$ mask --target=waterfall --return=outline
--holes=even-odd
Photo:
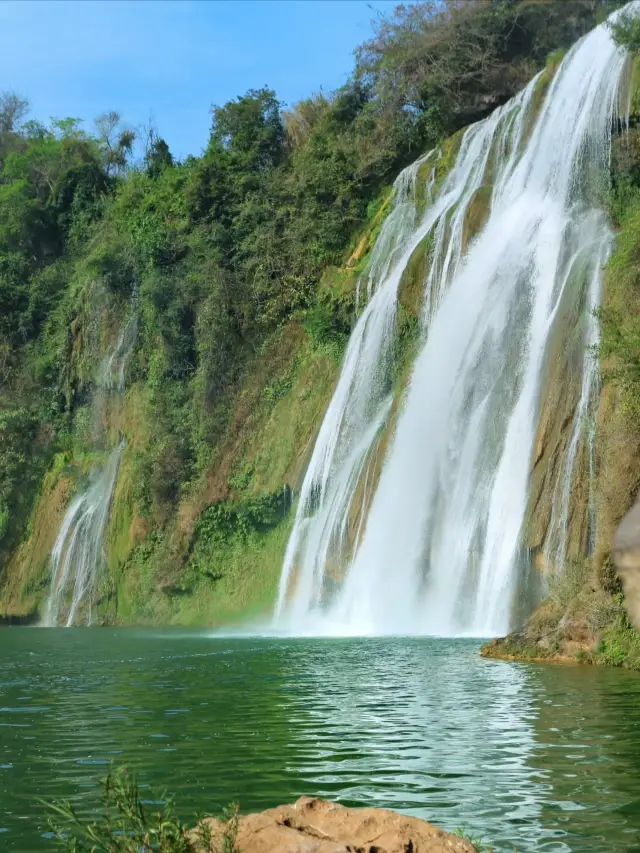
[[[527,557],[522,541],[540,404],[552,343],[569,335],[568,316],[583,356],[570,369],[579,372],[575,405],[553,497],[553,509],[545,549],[561,562],[566,554],[566,532],[575,462],[587,438],[599,377],[591,347],[599,341],[594,310],[600,303],[601,272],[614,236],[600,205],[602,189],[607,187],[612,123],[617,113],[626,53],[614,45],[605,23],[580,40],[566,55],[543,96],[540,75],[508,103],[465,131],[455,163],[444,181],[435,181],[439,153],[431,152],[401,174],[395,184],[394,205],[374,248],[366,282],[368,300],[352,332],[338,384],[322,424],[300,494],[294,524],[284,560],[275,617],[277,625],[296,632],[474,634],[483,636],[506,632],[510,627],[519,577]],[[398,290],[411,258],[428,239],[430,267],[424,285],[421,346],[394,420],[389,367],[395,331]],[[483,191],[487,198],[484,224],[470,240],[465,229]],[[387,429],[390,434],[379,477],[373,466]],[[356,536],[351,535],[349,521],[361,502]],[[426,210],[420,211],[416,181],[427,196]],[[638,12],[636,1],[625,8]]]
[[[90,474],[88,487],[73,499],[65,514],[51,553],[51,587],[45,611],[44,625],[51,627],[62,625],[69,627],[80,622],[91,624],[93,603],[100,571],[105,562],[103,541],[113,492],[125,443],[122,439],[112,448],[104,465],[96,468]],[[125,387],[125,370],[128,357],[135,343],[137,332],[137,315],[134,296],[134,311],[119,332],[114,346],[100,364],[97,380],[96,412],[99,411],[106,397],[121,396]]]
[[[112,494],[116,479],[124,442],[120,442],[111,452],[103,468],[92,472],[90,485],[85,491],[73,500],[67,510],[53,548],[51,557],[53,582],[46,610],[45,625],[54,627],[61,624],[62,609],[69,598],[68,611],[63,621],[66,628],[74,625],[82,604],[87,603],[86,623],[91,623],[91,605],[97,581],[98,571],[104,563],[103,538]]]

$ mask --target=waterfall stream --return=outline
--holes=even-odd
[[[112,496],[125,443],[122,439],[111,449],[105,463],[91,471],[87,488],[74,498],[67,509],[51,553],[51,587],[45,611],[44,625],[51,627],[62,625],[69,627],[80,622],[92,624],[92,605],[96,590],[100,570],[105,562],[103,541]],[[94,403],[97,412],[108,397],[121,396],[125,388],[125,370],[128,357],[135,343],[137,332],[137,314],[135,309],[119,332],[114,346],[101,363],[97,379],[97,393]]]
[[[619,115],[626,58],[603,23],[578,42],[566,55],[550,83],[538,74],[523,91],[489,117],[465,130],[455,163],[444,180],[436,181],[439,152],[431,152],[404,171],[395,183],[393,207],[374,248],[366,279],[367,301],[350,338],[338,384],[322,423],[300,495],[282,572],[275,621],[279,628],[305,633],[492,635],[510,630],[519,582],[529,560],[523,540],[541,399],[554,352],[577,346],[578,358],[565,357],[575,385],[569,429],[556,477],[544,551],[559,571],[567,555],[567,529],[576,459],[586,451],[592,470],[591,425],[600,377],[592,346],[597,345],[602,270],[614,236],[600,205],[608,183],[612,122]],[[399,289],[411,259],[428,240],[430,265],[423,289],[422,340],[396,414],[389,379]],[[485,197],[484,225],[469,240],[468,223]],[[380,471],[375,470],[385,430],[391,431]],[[360,513],[355,537],[350,532],[350,517]],[[640,12],[636,1],[626,8]],[[424,211],[417,199],[427,197]]]

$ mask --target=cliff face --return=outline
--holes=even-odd
[[[640,636],[629,622],[628,605],[613,562],[614,536],[622,518],[633,504],[640,486],[640,431],[638,425],[638,336],[640,235],[637,185],[640,163],[640,136],[632,113],[632,127],[618,134],[613,141],[610,210],[617,228],[616,244],[606,267],[600,320],[602,337],[599,353],[601,388],[594,435],[594,469],[590,476],[587,459],[581,457],[571,487],[567,564],[553,569],[539,556],[538,564],[545,577],[546,597],[517,633],[487,645],[483,651],[489,656],[535,659],[559,658],[640,669]],[[576,393],[550,371],[548,391],[543,398],[538,450],[534,461],[531,520],[529,526],[530,546],[538,551],[545,535],[545,521],[550,517],[548,477],[555,463],[557,450],[567,439],[566,400]],[[637,100],[638,60],[633,67],[632,112]],[[587,536],[592,537],[593,551],[587,545]],[[593,509],[589,519],[589,490]]]
[[[316,434],[339,372],[345,337],[332,318],[353,313],[356,285],[387,209],[383,203],[357,241],[343,268],[327,268],[320,286],[321,306],[315,314],[302,314],[280,326],[244,364],[236,379],[208,411],[206,429],[215,430],[198,475],[172,494],[172,480],[183,475],[180,441],[180,417],[193,419],[193,412],[166,412],[163,390],[137,378],[149,354],[135,345],[124,366],[124,387],[121,393],[101,394],[95,377],[116,348],[119,331],[138,307],[107,295],[77,320],[72,331],[69,371],[76,386],[85,381],[85,399],[74,415],[70,450],[56,455],[41,482],[24,537],[8,555],[0,589],[0,613],[43,615],[52,580],[52,550],[72,501],[86,489],[92,473],[104,465],[109,446],[125,441],[109,509],[92,618],[97,623],[216,624],[267,613],[272,606],[290,526],[292,497],[300,484]]]
[[[339,367],[340,349],[334,342],[315,342],[300,323],[292,322],[281,329],[252,360],[226,401],[225,423],[206,469],[175,502],[149,502],[141,476],[152,452],[157,413],[146,385],[133,381],[119,401],[108,403],[100,414],[105,420],[118,420],[117,434],[126,442],[111,502],[96,600],[97,622],[209,624],[272,602],[288,531],[292,489],[298,484],[318,421],[327,403]],[[78,438],[78,448],[57,456],[43,481],[24,539],[12,554],[4,574],[0,608],[6,614],[42,610],[51,583],[51,551],[70,503],[86,486],[91,470],[102,463],[105,456]]]

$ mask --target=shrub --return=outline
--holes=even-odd
[[[61,850],[72,853],[162,853],[239,853],[236,843],[238,824],[238,805],[230,806],[222,816],[223,829],[222,840],[214,842],[209,824],[198,820],[194,830],[182,823],[175,813],[172,799],[163,795],[164,806],[160,812],[149,813],[143,803],[135,776],[122,769],[111,773],[101,782],[103,794],[103,812],[99,818],[86,820],[80,818],[70,803],[55,803],[49,806],[52,813],[50,826]]]

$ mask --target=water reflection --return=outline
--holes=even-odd
[[[551,791],[543,803],[542,821],[561,837],[562,843],[546,849],[591,851],[616,850],[632,853],[640,851],[640,678],[637,674],[587,667],[534,667],[532,672],[535,692],[539,697],[535,726],[539,746],[533,765],[549,779]]]
[[[525,666],[479,659],[474,642],[418,639],[279,640],[225,639],[128,631],[18,629],[3,632],[0,654],[0,829],[4,829],[2,848],[26,853],[48,849],[43,813],[34,798],[72,797],[79,809],[89,812],[97,803],[95,780],[112,760],[137,770],[144,785],[175,791],[183,815],[216,810],[237,797],[245,810],[262,809],[307,793],[336,798],[346,803],[388,806],[430,819],[450,829],[460,826],[504,850],[535,851],[632,851],[640,825],[640,679],[632,674],[586,668]]]

